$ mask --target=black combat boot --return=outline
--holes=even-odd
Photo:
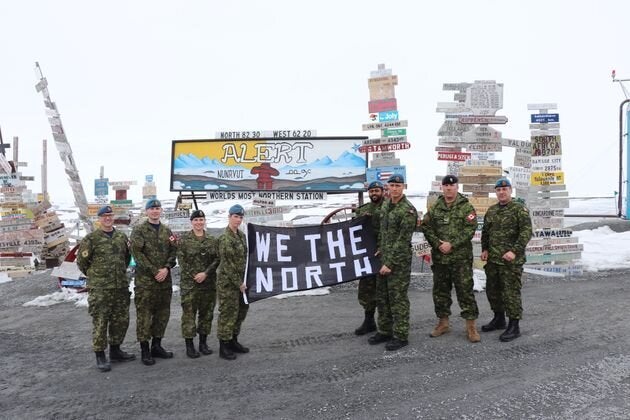
[[[226,341],[220,340],[220,351],[219,356],[227,360],[232,360],[236,359],[236,355],[233,352],[231,348],[231,343],[230,341]]]
[[[141,357],[142,363],[148,366],[154,365],[155,361],[152,357],[148,341],[142,341],[144,342],[140,342],[141,350]]]
[[[488,332],[493,331],[498,329],[502,329],[506,328],[505,316],[504,312],[494,312],[494,316],[492,320],[487,324],[482,326],[481,329],[484,332]]]
[[[374,345],[378,344],[392,340],[392,336],[388,335],[382,334],[378,331],[376,334],[368,339],[368,343],[372,345]]]
[[[95,352],[97,364],[97,368],[102,372],[106,372],[111,370],[111,366],[109,362],[107,360],[104,351],[98,351],[96,352]]]
[[[361,326],[355,329],[355,334],[360,336],[372,332],[376,331],[376,325],[374,317],[374,311],[365,311],[365,317],[363,322]]]
[[[111,362],[121,362],[132,361],[136,359],[136,355],[128,353],[120,349],[120,345],[110,345],[109,354]]]
[[[392,340],[388,342],[385,346],[385,349],[389,351],[394,351],[408,345],[408,340],[402,340],[397,338],[393,338]]]
[[[230,342],[230,346],[232,351],[236,353],[247,353],[249,352],[249,348],[242,345],[238,342],[238,337],[236,334]]]
[[[161,345],[161,337],[153,337],[151,347],[151,356],[159,358],[168,359],[173,357],[173,353],[169,351],[166,351]]]
[[[514,340],[520,336],[519,319],[510,319],[507,329],[500,336],[500,341],[504,342],[508,342]]]
[[[207,342],[207,335],[203,334],[199,334],[199,352],[204,355],[209,355],[213,353],[213,351],[208,347]]]
[[[190,358],[198,358],[200,357],[200,353],[195,349],[194,343],[192,338],[187,338],[185,339],[186,347],[186,355]]]

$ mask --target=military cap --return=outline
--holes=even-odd
[[[149,199],[146,204],[145,207],[145,209],[153,208],[154,207],[162,207],[161,204],[161,202],[157,199]]]
[[[382,182],[378,181],[374,181],[370,183],[368,187],[368,191],[369,189],[378,188],[382,189],[384,188]]]
[[[113,214],[113,211],[111,206],[107,205],[102,207],[98,210],[97,214],[99,217],[104,216],[109,214]]]
[[[403,176],[399,174],[394,174],[389,178],[387,182],[390,183],[397,183],[404,184],[405,182],[405,180]]]
[[[205,218],[205,213],[201,210],[198,209],[198,210],[193,211],[191,215],[190,214],[190,219],[191,221],[196,218]]]
[[[505,178],[501,178],[497,180],[495,184],[495,188],[504,187],[511,187],[511,183],[509,179]]]
[[[244,209],[241,205],[237,204],[235,204],[229,208],[229,215],[237,214],[238,215],[244,216]]]
[[[442,178],[442,185],[452,185],[458,183],[458,179],[456,176],[452,175],[447,175]]]

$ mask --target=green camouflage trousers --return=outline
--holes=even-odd
[[[172,294],[172,289],[152,289],[135,287],[135,302],[137,318],[136,329],[137,338],[138,342],[149,341],[152,337],[163,338],[170,316],[170,306]]]
[[[393,272],[387,276],[377,276],[377,293],[378,315],[377,320],[378,330],[381,334],[392,335],[401,340],[408,340],[409,324],[410,304],[408,296],[408,289],[410,282],[410,276],[411,264],[405,264],[404,269]]]
[[[366,312],[374,312],[376,308],[376,276],[370,276],[359,280],[358,291],[358,300],[360,304]]]
[[[92,318],[93,325],[92,336],[92,344],[94,352],[103,351],[107,348],[107,339],[109,331],[109,345],[120,345],[124,340],[128,328],[129,322],[130,291],[126,288],[119,289],[93,289],[88,292],[88,303],[89,307],[88,311]]]
[[[219,312],[217,326],[217,336],[220,341],[229,341],[235,336],[239,335],[242,323],[245,319],[250,305],[244,303],[242,295],[239,289],[236,289],[232,286],[228,285],[226,286],[218,283],[217,287],[219,306]]]
[[[216,299],[216,287],[213,282],[212,287],[203,288],[181,289],[181,303],[182,309],[181,324],[182,336],[185,338],[194,338],[197,334],[204,335],[209,335],[211,331],[211,327]]]
[[[461,317],[467,320],[474,320],[478,318],[479,313],[473,290],[474,283],[472,272],[472,262],[468,262],[457,264],[433,264],[431,268],[433,272],[433,287],[432,292],[435,312],[438,318],[447,317],[451,315],[450,308],[452,304],[451,289],[454,286],[456,292],[457,300],[461,310]]]
[[[521,278],[523,270],[522,265],[500,265],[487,263],[485,267],[485,271],[487,279],[486,284],[486,294],[493,312],[505,312],[510,319],[521,319],[522,315],[522,306],[521,293],[522,283]]]

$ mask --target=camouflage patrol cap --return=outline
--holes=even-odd
[[[161,202],[157,199],[149,199],[146,204],[144,209],[148,209],[158,207],[156,208],[162,207],[161,204]]]
[[[191,221],[196,218],[205,218],[205,213],[201,210],[198,209],[198,210],[193,211],[190,216],[190,219]]]
[[[496,188],[505,187],[510,187],[512,186],[510,180],[506,178],[501,178],[497,180],[495,184],[495,190]]]
[[[405,182],[405,180],[403,176],[399,174],[394,174],[389,178],[387,182],[390,183],[395,183],[404,184]]]
[[[384,189],[382,182],[378,181],[372,181],[368,186],[368,190],[376,188]]]
[[[244,209],[241,205],[237,204],[235,204],[229,208],[229,215],[238,214],[236,215],[244,216]]]
[[[456,184],[458,183],[458,179],[456,176],[452,175],[447,175],[442,178],[442,185],[451,185]]]
[[[97,215],[100,217],[113,214],[113,210],[111,206],[107,205],[102,207],[98,210]]]

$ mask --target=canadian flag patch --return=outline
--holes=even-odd
[[[475,212],[471,212],[466,218],[467,221],[470,222],[476,221],[476,214]]]

